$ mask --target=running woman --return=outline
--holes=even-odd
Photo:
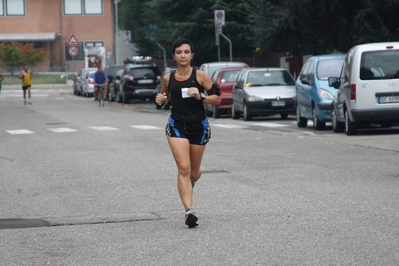
[[[163,76],[161,92],[156,97],[155,103],[162,106],[167,100],[171,99],[172,111],[167,123],[165,133],[178,170],[177,186],[185,211],[185,224],[190,228],[198,226],[198,220],[193,208],[193,192],[194,184],[198,181],[201,176],[201,163],[205,148],[211,137],[211,130],[204,106],[204,103],[219,105],[221,101],[220,94],[220,89],[215,85],[212,82],[205,72],[197,70],[191,67],[191,60],[193,59],[194,51],[193,44],[187,39],[183,38],[179,38],[172,44],[172,55],[178,66],[177,70]],[[207,95],[203,92],[207,91]]]

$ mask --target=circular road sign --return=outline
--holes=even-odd
[[[78,55],[78,47],[69,47],[68,50],[69,55],[73,57],[77,55]]]
[[[219,19],[223,19],[224,13],[225,12],[219,11],[217,12],[216,13],[216,17]]]

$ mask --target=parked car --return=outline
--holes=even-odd
[[[177,68],[176,66],[172,67],[166,67],[162,73],[161,77],[160,82],[157,86],[156,90],[156,94],[159,94],[161,90],[162,83],[163,77],[164,75],[172,72],[178,69]],[[170,98],[168,102],[163,106],[165,110],[168,110],[170,107],[171,103]],[[162,108],[162,105],[159,105],[155,104],[157,110]]]
[[[110,101],[114,101],[117,97],[118,95],[117,93],[119,92],[115,89],[114,82],[114,78],[116,74],[117,71],[122,70],[124,69],[126,65],[124,64],[120,64],[116,65],[108,65],[104,68],[104,72],[107,74],[108,78],[108,98]]]
[[[328,85],[328,78],[331,77],[338,76],[341,70],[345,58],[345,54],[332,54],[328,55],[323,55],[313,56],[308,59],[303,66],[299,75],[296,81],[296,107],[297,127],[306,127],[309,118],[313,120],[313,128],[316,130],[320,130],[325,127],[325,123],[331,121],[332,101],[337,89]]]
[[[228,61],[230,62],[214,62],[204,63],[200,66],[200,70],[203,71],[211,78],[216,70],[221,68],[236,67],[248,67],[248,65],[246,63],[242,62],[232,62]]]
[[[92,71],[88,73],[87,73],[84,84],[83,85],[82,91],[82,95],[86,97],[89,97],[94,95],[94,77],[93,79],[94,73],[97,71]]]
[[[280,68],[243,68],[240,72],[233,86],[231,109],[233,119],[238,119],[241,113],[243,113],[244,120],[249,121],[255,116],[264,116],[280,114],[282,119],[286,119],[289,114],[295,114],[295,81],[291,74],[286,69]]]
[[[391,127],[393,123],[399,121],[399,42],[389,42],[384,43],[374,43],[357,45],[351,48],[347,54],[339,77],[329,77],[329,84],[339,89],[333,101],[332,123],[333,131],[338,132],[345,131],[347,135],[356,135],[359,127],[363,124],[378,124],[382,127]]]
[[[212,79],[213,83],[217,84],[220,88],[222,93],[221,96],[221,101],[220,105],[204,104],[207,112],[207,116],[211,116],[215,118],[220,118],[222,114],[231,114],[231,103],[232,87],[238,75],[243,67],[236,67],[234,68],[221,68],[216,70],[213,75],[211,79]]]
[[[155,100],[156,94],[156,90],[157,86],[160,82],[160,72],[156,64],[127,64],[120,76],[118,88],[118,102],[129,103],[131,99],[139,99],[144,100],[148,99],[152,101]]]
[[[83,68],[79,71],[77,79],[77,90],[76,95],[83,95],[83,87],[88,73],[92,71],[96,71],[98,69],[96,68]]]

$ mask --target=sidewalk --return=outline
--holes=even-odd
[[[47,89],[60,88],[64,88],[69,87],[67,88],[72,88],[73,81],[68,79],[66,83],[48,84],[36,84],[33,82],[32,86],[32,90],[39,89]],[[2,90],[21,90],[21,84],[9,85],[4,85],[3,83],[2,88]]]

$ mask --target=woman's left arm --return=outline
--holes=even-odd
[[[212,81],[206,73],[202,71],[198,70],[197,71],[197,79],[198,81],[201,85],[207,92],[207,94],[204,100],[202,101],[205,103],[216,105],[218,105],[221,103],[221,99],[220,95],[215,94],[210,92],[213,91],[212,87],[215,86]],[[199,96],[196,96],[197,100],[198,99],[197,97]]]

